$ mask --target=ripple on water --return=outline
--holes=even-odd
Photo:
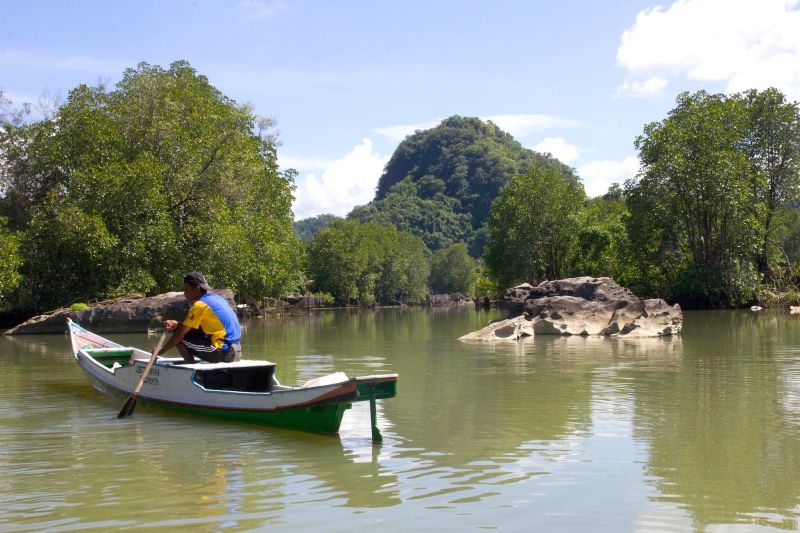
[[[280,376],[293,383],[341,369],[350,374],[399,372],[399,397],[378,404],[383,446],[371,446],[368,404],[359,403],[346,413],[339,438],[268,429],[139,409],[131,419],[115,420],[119,402],[96,394],[63,354],[63,344],[37,343],[33,353],[0,360],[7,377],[0,385],[0,530],[68,530],[122,528],[216,530],[348,530],[390,526],[399,530],[501,528],[513,531],[670,531],[772,528],[797,529],[796,478],[800,424],[800,333],[756,335],[750,328],[751,317],[737,317],[731,338],[729,325],[719,326],[731,314],[709,314],[702,337],[694,337],[689,326],[683,342],[616,342],[605,339],[542,339],[506,346],[464,345],[452,340],[479,325],[471,313],[429,315],[408,311],[386,315],[375,313],[320,322],[313,328],[272,321],[263,328],[282,334],[258,337],[260,323],[249,324],[250,346],[262,345],[278,359]]]

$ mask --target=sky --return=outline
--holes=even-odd
[[[611,184],[624,182],[639,170],[634,141],[648,122],[664,120],[681,91],[735,92],[776,86],[792,101],[800,100],[800,7],[797,0],[604,0],[548,1],[406,0],[399,2],[324,0],[262,0],[86,1],[0,0],[0,89],[16,104],[64,99],[78,84],[117,83],[125,69],[143,62],[166,67],[175,60],[186,60],[227,96],[277,121],[279,165],[298,170],[293,208],[296,220],[327,213],[343,216],[373,199],[378,179],[391,154],[406,135],[434,126],[451,115],[473,116],[494,122],[528,148],[548,153],[576,169],[589,196],[603,195]]]

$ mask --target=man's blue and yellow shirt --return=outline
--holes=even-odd
[[[224,351],[233,343],[238,342],[240,338],[240,326],[235,313],[226,300],[217,294],[207,293],[193,303],[183,324],[194,329],[201,328],[204,333],[210,336],[212,345]]]

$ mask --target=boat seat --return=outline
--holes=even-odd
[[[245,367],[220,367],[208,365],[212,367],[207,370],[200,368],[195,370],[194,381],[208,390],[220,390],[250,392],[267,392],[271,390],[275,365],[264,365]]]
[[[85,349],[84,352],[101,364],[112,369],[115,364],[124,364],[129,363],[130,358],[133,357],[134,350],[131,348],[118,347],[120,348],[103,348]]]

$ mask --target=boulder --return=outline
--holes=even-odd
[[[513,313],[523,311],[521,315],[492,323],[478,331],[462,336],[460,340],[479,340],[483,341],[514,340],[527,336],[540,335],[591,335],[621,337],[659,337],[679,334],[682,326],[682,312],[678,304],[671,306],[661,299],[639,299],[628,289],[617,284],[610,278],[577,277],[554,281],[545,281],[536,286],[525,284],[511,288],[506,292],[505,301]]]
[[[65,323],[67,316],[84,327],[100,334],[107,333],[124,333],[145,332],[149,329],[161,328],[163,320],[170,319],[183,320],[189,308],[189,303],[181,292],[170,292],[150,297],[126,297],[92,304],[86,311],[73,311],[68,308],[62,308],[47,314],[34,317],[4,333],[8,335],[21,334],[64,333]],[[226,299],[235,311],[237,309],[233,296],[233,292],[229,289],[213,290]]]

